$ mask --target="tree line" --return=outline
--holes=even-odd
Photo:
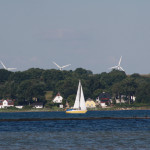
[[[76,70],[62,71],[53,69],[47,70],[36,68],[32,68],[25,71],[11,72],[0,68],[0,99],[15,99],[15,103],[18,105],[30,105],[35,101],[47,103],[45,96],[46,91],[53,91],[53,96],[60,92],[64,99],[68,101],[71,104],[73,104],[75,97],[79,80],[80,78],[84,91],[85,99],[89,98],[96,99],[99,95],[99,94],[103,92],[109,92],[114,100],[116,97],[121,98],[121,95],[124,95],[125,99],[129,104],[132,102],[131,97],[134,96],[136,97],[136,103],[150,103],[150,77],[137,74],[127,75],[124,71],[113,70],[109,73],[103,72],[100,74],[93,74],[92,71],[81,68],[77,68]]]

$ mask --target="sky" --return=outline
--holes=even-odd
[[[121,56],[122,56],[121,66],[125,70],[126,74],[131,74],[135,73],[144,74],[149,74],[150,72],[149,66],[150,62],[150,8],[150,0],[72,0],[0,0],[0,60],[8,67],[16,67],[18,71],[23,71],[31,68],[52,69],[58,69],[52,62],[54,62],[61,66],[68,64],[72,64],[64,70],[74,70],[77,68],[82,68],[87,70],[91,70],[94,74],[99,74],[103,72],[110,72],[110,67],[117,65]]]

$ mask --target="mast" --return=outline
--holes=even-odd
[[[79,109],[81,109],[80,105],[81,93],[81,81],[79,79],[80,85],[79,89],[80,87],[79,93],[80,91],[79,96]]]

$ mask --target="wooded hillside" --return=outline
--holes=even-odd
[[[128,76],[122,71],[114,70],[108,73],[104,72],[100,74],[93,74],[92,71],[86,70],[82,68],[78,68],[74,71],[70,70],[71,71],[61,71],[53,69],[49,70],[45,70],[37,68],[32,68],[22,72],[11,72],[0,68],[0,99],[15,99],[15,103],[22,105],[27,105],[37,99],[38,101],[46,103],[47,102],[45,97],[46,91],[50,91],[54,94],[51,96],[55,96],[59,91],[64,98],[64,99],[71,103],[73,102],[75,97],[79,79],[80,79],[84,90],[85,99],[90,98],[96,99],[101,92],[108,92],[111,94],[112,98],[117,97],[115,96],[119,97],[124,94],[129,102],[131,96],[136,96],[136,102],[141,103],[150,103],[150,76],[142,76],[138,74],[133,74]]]

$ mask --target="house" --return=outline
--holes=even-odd
[[[86,107],[89,108],[95,108],[96,107],[96,103],[93,101],[95,100],[93,100],[89,98],[88,98],[85,103]]]
[[[43,103],[41,102],[37,102],[30,105],[34,108],[43,108]]]
[[[120,98],[116,97],[116,101],[117,105],[119,102],[120,104],[123,103],[127,103],[127,99],[130,99],[131,97],[131,101],[134,102],[135,102],[136,97],[134,96],[129,97],[125,95],[121,95],[121,97]],[[125,101],[125,99],[126,99],[126,100]]]
[[[107,107],[110,103],[110,101],[111,97],[109,93],[106,93],[104,92],[100,94],[96,100],[98,104],[99,103],[102,108],[103,108]]]
[[[62,103],[63,98],[60,94],[59,91],[55,97],[54,96],[53,102],[56,103]]]
[[[14,101],[12,100],[0,100],[0,108],[2,108],[13,107],[14,105]]]

